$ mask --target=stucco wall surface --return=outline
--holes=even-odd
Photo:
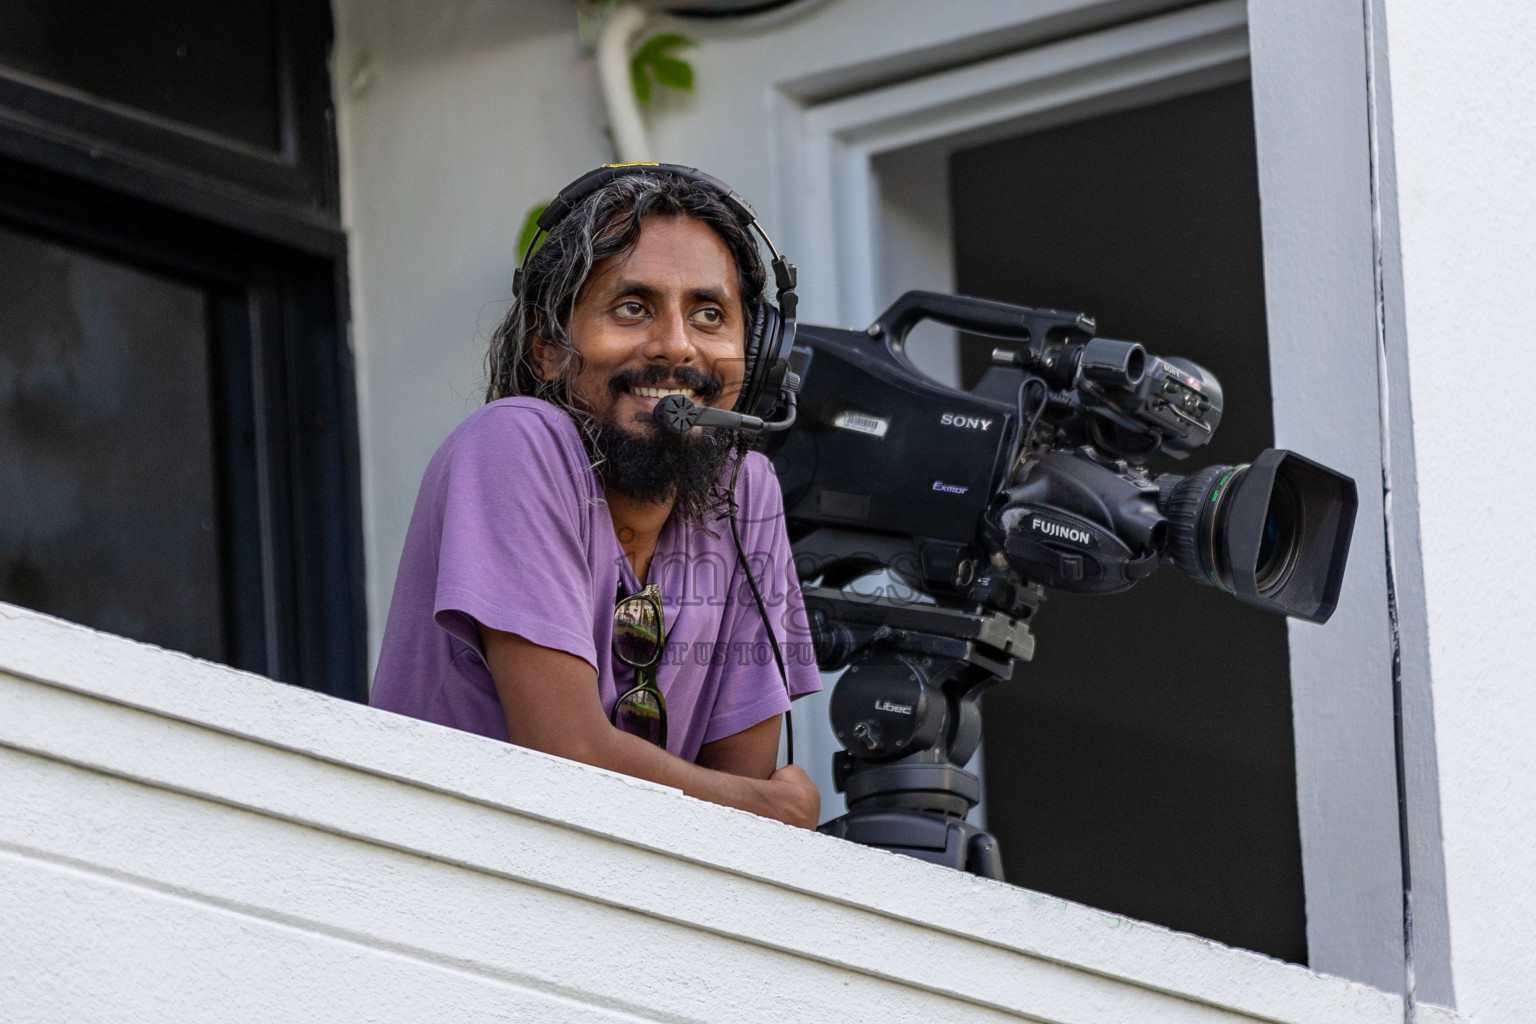
[[[1523,0],[1483,0],[1472,7],[1421,0],[1389,0],[1385,5],[1413,422],[1450,930],[1457,1004],[1471,1020],[1532,1020],[1531,969],[1536,962],[1536,685],[1536,587],[1536,547],[1528,541],[1533,496],[1528,450],[1536,438],[1536,413],[1524,364],[1536,315],[1536,62],[1529,43],[1536,37],[1536,8]]]
[[[349,234],[353,347],[357,360],[370,649],[377,652],[405,532],[424,466],[447,433],[481,402],[484,342],[507,309],[517,238],[525,212],[582,169],[610,159],[595,72],[576,44],[574,7],[563,0],[521,0],[515,4],[453,0],[442,3],[337,1],[333,72],[342,177],[343,218]]]
[[[1401,1018],[1398,1000],[1370,988],[1073,904],[705,804],[660,786],[342,702],[0,604],[0,979],[0,1017],[9,1022],[102,1021],[850,1020],[1144,1022],[1257,1021],[1390,1024]],[[1444,1024],[1460,1018],[1431,1007],[1419,1019]]]

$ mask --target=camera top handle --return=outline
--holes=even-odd
[[[989,300],[916,290],[905,292],[865,332],[872,338],[883,338],[893,350],[900,351],[906,336],[913,326],[925,319],[984,336],[1028,343],[1037,350],[1049,338],[1092,337],[1096,330],[1094,318],[1084,314],[1026,307]]]

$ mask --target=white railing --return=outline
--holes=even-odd
[[[828,1021],[1283,1022],[1396,1024],[1400,1001],[1373,989],[1050,897],[901,858],[691,799],[663,787],[332,699],[0,604],[0,1019],[13,1023],[49,1021],[450,1021],[507,1020]],[[1420,1008],[1425,1024],[1456,1022],[1450,1011]]]

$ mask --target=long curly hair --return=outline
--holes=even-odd
[[[766,267],[752,235],[713,187],[663,172],[644,171],[621,176],[595,190],[560,221],[524,265],[520,293],[492,335],[486,358],[486,402],[517,396],[537,397],[566,411],[580,431],[598,471],[603,461],[598,425],[586,403],[572,386],[585,363],[568,330],[573,311],[596,267],[607,259],[628,255],[639,241],[642,220],[650,215],[693,218],[711,227],[730,251],[736,268],[746,330],[757,320],[765,301]],[[730,435],[738,463],[752,443],[743,434]],[[541,373],[536,350],[541,345],[553,371],[547,378]],[[694,518],[706,509],[680,509]],[[719,494],[708,507],[723,507]]]

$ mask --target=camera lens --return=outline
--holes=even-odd
[[[1232,522],[1233,496],[1243,488],[1250,467],[1213,466],[1181,480],[1173,489],[1164,511],[1169,520],[1169,536],[1174,560],[1192,576],[1231,592],[1234,588],[1234,570],[1244,568],[1230,563],[1229,533],[1235,529],[1245,531],[1254,528]],[[1270,596],[1282,590],[1295,572],[1300,550],[1302,507],[1300,497],[1290,481],[1283,478],[1275,480],[1257,539],[1256,552],[1251,569],[1255,587],[1261,595]]]
[[[1168,521],[1167,555],[1193,578],[1226,591],[1253,605],[1318,622],[1326,621],[1336,605],[1357,504],[1352,480],[1291,452],[1271,448],[1246,466],[1211,466],[1185,477],[1169,475],[1157,479],[1160,509]]]
[[[1232,588],[1229,569],[1219,556],[1225,498],[1240,480],[1247,467],[1213,465],[1186,477],[1166,477],[1159,480],[1161,509],[1168,521],[1169,552],[1177,564],[1192,577],[1230,592]]]
[[[1294,570],[1299,552],[1301,509],[1299,497],[1290,481],[1282,478],[1277,480],[1267,509],[1255,567],[1256,584],[1260,593],[1267,596],[1283,588]]]

